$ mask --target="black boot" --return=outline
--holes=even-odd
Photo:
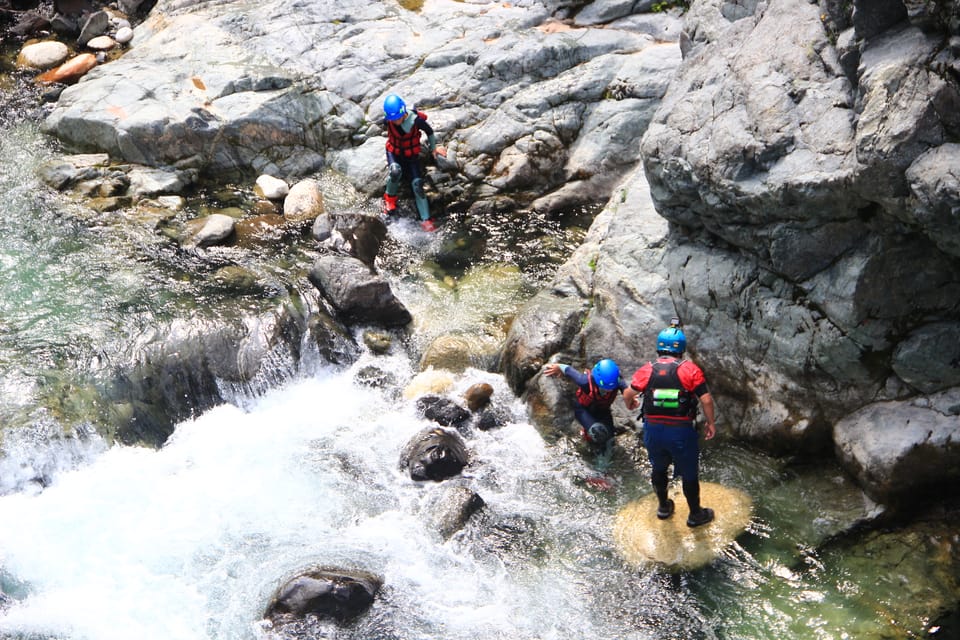
[[[674,512],[675,508],[674,500],[668,498],[665,502],[661,502],[656,513],[657,518],[663,520],[670,518]]]
[[[695,512],[691,512],[687,519],[686,525],[691,528],[706,524],[714,520],[714,511],[709,508],[701,508]]]

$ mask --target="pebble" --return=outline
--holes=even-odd
[[[106,35],[102,35],[91,39],[86,46],[91,49],[97,51],[106,51],[115,47],[117,43],[114,39]]]
[[[128,26],[122,26],[118,28],[114,38],[118,44],[126,44],[132,41],[134,34],[133,29]]]

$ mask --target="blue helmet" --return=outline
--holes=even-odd
[[[686,339],[682,330],[677,326],[671,326],[661,331],[657,337],[657,353],[666,353],[674,355],[681,355],[685,352],[686,344]]]
[[[407,112],[406,106],[403,100],[396,94],[389,94],[384,101],[384,111],[385,115],[388,120],[394,120],[404,116]]]
[[[592,378],[598,387],[606,391],[614,390],[619,387],[620,372],[617,364],[612,359],[601,359],[594,367],[592,371]]]

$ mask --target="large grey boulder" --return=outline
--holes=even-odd
[[[960,130],[960,92],[956,78],[931,69],[933,60],[954,59],[942,33],[911,26],[901,3],[856,3],[855,28],[870,32],[859,41],[859,64],[852,84],[846,76],[818,6],[803,2],[744,3],[745,11],[732,13],[724,2],[708,0],[690,8],[687,57],[642,141],[644,161],[657,210],[694,241],[669,252],[666,273],[684,275],[669,282],[675,309],[701,337],[695,345],[724,391],[745,411],[735,427],[741,435],[768,443],[786,429],[812,449],[823,444],[831,423],[876,398],[893,398],[952,385],[950,348],[943,348],[960,320],[956,226],[955,138]]]
[[[900,506],[915,506],[929,495],[941,496],[960,482],[960,386],[949,390],[908,401],[874,403],[861,409],[838,422],[834,430],[837,453],[861,484],[874,499]]]
[[[315,262],[308,275],[310,280],[332,305],[341,318],[348,323],[366,323],[389,327],[403,326],[409,323],[412,318],[409,312],[400,300],[396,298],[387,280],[375,273],[359,259],[346,256],[327,255],[321,257]]]

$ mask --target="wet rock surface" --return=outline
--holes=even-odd
[[[291,618],[302,618],[308,615],[331,618],[339,622],[346,622],[364,613],[373,603],[383,583],[383,579],[371,573],[363,571],[329,568],[309,571],[295,577],[281,587],[268,606],[264,616],[275,623],[282,623]]]

